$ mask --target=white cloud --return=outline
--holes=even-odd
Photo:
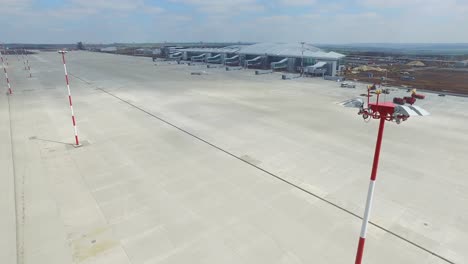
[[[0,0],[0,6],[2,6],[2,8],[8,8],[23,7],[28,6],[32,4],[32,0]]]
[[[431,24],[431,19],[442,18],[448,20],[442,23],[446,24],[452,19],[456,18],[461,19],[466,18],[466,14],[468,13],[468,0],[392,0],[358,0],[361,5],[366,8],[375,10],[384,11],[389,8],[398,9],[400,10],[400,17],[404,17],[411,16],[414,21],[409,21],[409,25],[427,20]]]
[[[122,11],[129,11],[144,7],[144,0],[111,0],[113,1],[105,0],[72,0],[71,3],[72,7],[70,8],[78,7],[99,10]]]
[[[152,6],[149,6],[145,7],[143,11],[146,13],[151,14],[160,14],[166,11],[164,10],[166,9],[160,8],[162,7]]]
[[[22,11],[31,7],[33,3],[33,0],[0,0],[0,14],[8,15],[11,14],[18,14]]]
[[[462,11],[466,12],[468,9],[468,0],[402,0],[357,0],[361,5],[367,8],[376,8],[380,9],[393,8],[404,9],[414,13],[430,13],[442,15],[448,15]]]
[[[30,12],[29,16],[33,18],[38,19],[42,16],[49,18],[66,19],[66,20],[71,19],[80,19],[86,16],[94,15],[98,13],[98,10],[90,8],[80,7],[75,7],[73,8],[65,8],[55,9],[44,11],[41,13]]]
[[[359,0],[360,4],[367,7],[378,8],[401,8],[406,6],[419,4],[426,1],[422,0]]]
[[[275,16],[271,16],[261,17],[256,20],[256,22],[261,23],[268,23],[266,24],[275,23],[273,24],[280,23],[291,22],[292,19],[293,21],[293,17],[286,15],[273,15]]]
[[[257,12],[262,11],[266,8],[255,0],[227,0],[229,1],[221,0],[171,0],[172,2],[185,4],[195,6],[198,11],[206,13],[217,14],[223,13],[224,14],[230,13],[233,14],[239,14],[239,12]]]
[[[81,19],[85,16],[90,16],[99,14],[103,12],[110,12],[116,16],[120,16],[132,12],[143,12],[147,14],[160,14],[165,11],[163,8],[156,6],[146,4],[144,0],[114,0],[110,1],[104,0],[71,0],[66,2],[60,6],[41,10],[33,9],[33,0],[0,0],[1,10],[0,8],[0,13],[3,11],[5,15],[13,16],[12,19],[18,19],[22,20],[25,16],[30,19],[36,19],[41,21],[53,19]]]
[[[124,11],[129,10],[133,10],[139,7],[143,6],[144,2],[141,0],[131,1],[133,0],[114,0],[110,1],[106,0],[74,0],[73,2],[76,6],[89,7],[97,9],[112,10],[119,10]]]
[[[267,3],[260,0],[166,0],[178,5],[189,7],[189,11],[181,13],[151,5],[149,0],[67,0],[58,6],[45,9],[33,9],[33,0],[0,0],[0,23],[11,25],[2,29],[2,38],[6,42],[22,41],[27,42],[51,42],[84,41],[105,42],[198,41],[272,41],[324,43],[361,42],[468,42],[468,35],[463,33],[468,31],[468,0],[354,0],[352,4],[359,3],[351,12],[348,4],[315,0],[271,0]],[[154,22],[138,25],[129,14],[136,14],[148,17]],[[306,7],[297,14],[283,13],[285,4],[292,7]],[[396,8],[398,12],[387,12],[387,8]],[[238,19],[236,15],[242,15],[242,19]],[[62,30],[58,25],[64,25]]]
[[[317,0],[278,0],[278,3],[285,6],[309,6],[313,5],[317,3]]]
[[[340,9],[336,12],[329,12],[323,13],[319,8],[313,12],[297,15],[271,14],[263,13],[260,17],[252,16],[242,20],[236,20],[223,16],[212,16],[202,20],[196,20],[185,23],[181,23],[176,26],[172,33],[162,27],[157,29],[164,33],[164,40],[201,41],[272,41],[295,42],[305,41],[312,43],[361,43],[390,42],[394,43],[423,42],[468,42],[468,35],[460,33],[468,31],[468,18],[460,16],[448,17],[438,20],[432,16],[422,15],[413,10],[407,13],[402,12],[396,17],[389,18],[384,12],[376,10],[357,13],[349,13],[346,8]],[[428,12],[421,9],[417,12]]]

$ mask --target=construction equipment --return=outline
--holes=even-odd
[[[401,76],[400,79],[404,81],[412,81],[416,79],[414,76],[404,75],[405,76]]]
[[[377,88],[376,84],[374,83],[375,84],[371,85],[368,86],[368,90],[376,90]]]
[[[416,98],[412,97],[403,97],[403,98],[405,101],[407,103],[411,105],[412,105],[416,102]]]
[[[393,103],[401,105],[404,105],[405,104],[405,100],[402,98],[398,97],[394,97],[393,99]]]
[[[417,94],[416,91],[416,89],[414,89],[411,91],[411,95],[413,98],[420,99],[425,99],[425,95],[421,94]]]

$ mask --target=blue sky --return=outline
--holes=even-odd
[[[3,25],[0,29],[0,42],[47,43],[70,43],[80,41],[91,43],[134,42],[191,41],[256,41],[298,42],[303,41],[314,43],[379,43],[383,42],[402,43],[468,43],[468,0],[272,0],[60,0],[0,0],[0,21]]]

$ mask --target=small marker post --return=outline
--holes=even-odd
[[[77,125],[74,113],[72,101],[71,92],[69,84],[69,80],[68,75],[65,58],[65,53],[67,53],[67,51],[63,50],[57,51],[62,55],[62,59],[64,68],[66,84],[68,92],[68,97],[71,113],[72,117],[72,121],[74,129],[75,137],[75,147],[80,146],[78,134]]]
[[[6,49],[5,46],[6,45],[2,45],[3,50],[5,55],[5,61],[7,66],[9,66],[8,57],[7,47]],[[3,55],[2,57],[2,63],[3,61]]]
[[[8,75],[5,65],[2,52],[0,50],[0,56],[4,72],[7,84],[8,90],[8,94],[11,95],[12,93],[12,91]]]
[[[26,56],[27,67],[29,72],[29,77],[32,78],[31,69],[29,62],[29,59],[27,55]]]
[[[25,56],[24,54],[25,52],[23,49],[22,56],[24,66],[24,70],[27,70]]]

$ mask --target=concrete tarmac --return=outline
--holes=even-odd
[[[365,92],[365,85],[359,84],[357,89],[344,89],[334,82],[313,78],[281,80],[281,73],[254,76],[254,70],[227,71],[223,69],[161,63],[155,66],[151,59],[89,52],[68,52],[67,60],[74,107],[82,146],[75,149],[72,124],[60,54],[52,52],[42,52],[30,57],[33,78],[28,78],[22,62],[11,56],[9,70],[14,94],[9,97],[3,92],[0,96],[0,183],[1,235],[0,263],[49,264],[84,263],[88,264],[263,263],[353,263],[355,256],[369,180],[378,122],[364,122],[355,109],[342,107],[337,103]],[[400,125],[388,124],[385,131],[373,209],[363,263],[468,263],[468,167],[465,162],[468,158],[468,98],[427,94],[427,98],[416,103],[433,114],[428,117],[412,118]],[[388,100],[406,93],[399,91],[387,96]],[[195,72],[206,71],[201,75],[190,75]]]

